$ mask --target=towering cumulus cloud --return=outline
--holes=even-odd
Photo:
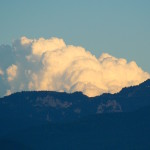
[[[85,95],[90,96],[95,96],[99,95],[103,93],[114,93],[120,91],[123,87],[127,87],[132,85],[136,85],[140,83],[149,78],[150,78],[150,74],[145,72],[133,61],[128,63],[125,59],[121,58],[116,58],[104,52],[98,59],[88,51],[87,52],[84,48],[71,45],[66,45],[62,39],[55,38],[47,39],[42,38],[38,39],[29,39],[23,36],[21,39],[13,42],[12,46],[0,46],[0,51],[1,57],[8,57],[9,61],[7,63],[5,59],[0,58],[0,79],[1,85],[7,88],[0,92],[1,96],[8,93],[25,90],[43,90],[62,91],[69,92],[82,91]],[[6,50],[8,51],[6,56]]]

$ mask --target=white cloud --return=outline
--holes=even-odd
[[[16,65],[12,64],[11,66],[7,68],[8,81],[10,81],[14,80],[17,74],[17,69],[18,69]]]
[[[89,52],[84,49],[84,48],[71,45],[66,45],[62,39],[55,38],[47,39],[42,38],[38,39],[29,39],[23,36],[19,41],[13,43],[12,51],[15,56],[17,67],[16,65],[9,64],[10,68],[6,68],[8,77],[8,81],[15,81],[13,82],[8,82],[10,89],[5,89],[13,92],[21,90],[46,90],[63,91],[70,92],[81,91],[85,94],[89,96],[94,96],[99,95],[106,92],[114,93],[120,91],[123,87],[127,87],[132,85],[136,85],[142,82],[150,77],[148,73],[143,71],[134,61],[128,63],[125,59],[121,58],[116,58],[104,52],[99,58],[97,58]]]
[[[20,40],[22,45],[29,45],[35,40],[29,39],[28,38],[24,36],[20,38],[22,39]]]
[[[62,39],[54,38],[49,39],[45,40],[44,38],[39,38],[41,39],[35,40],[34,41],[32,45],[32,52],[34,55],[38,55],[40,56],[44,53],[48,51],[53,51],[59,49],[60,49],[66,46],[63,40]]]

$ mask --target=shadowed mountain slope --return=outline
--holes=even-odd
[[[148,80],[138,86],[131,87],[122,89],[118,94],[105,94],[96,97],[90,98],[84,95],[80,91],[72,94],[53,92],[42,91],[40,92],[26,92],[16,93],[0,99],[0,149],[11,150],[21,149],[24,150],[47,150],[51,149],[60,150],[77,150],[92,150],[90,149],[99,150],[113,150],[111,149],[120,150],[150,150],[150,141],[149,143],[150,135],[150,80]]]
[[[122,89],[119,93],[115,94],[105,94],[96,97],[90,98],[84,95],[80,92],[73,93],[71,94],[55,92],[42,91],[40,92],[22,92],[13,94],[0,99],[0,118],[18,118],[23,119],[21,118],[32,120],[32,119],[42,121],[54,122],[63,121],[68,121],[73,120],[89,115],[102,113],[123,112],[129,112],[134,111],[145,106],[150,105],[150,80],[148,80],[143,83],[137,86]]]

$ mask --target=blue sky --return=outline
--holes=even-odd
[[[146,71],[150,72],[149,62],[150,52],[150,0],[83,0],[36,0],[15,0],[11,1],[5,0],[0,0],[0,44],[11,44],[12,40],[20,38],[22,36],[26,36],[29,38],[37,38],[42,37],[46,38],[55,37],[63,38],[67,44],[79,45],[85,48],[90,51],[98,57],[102,52],[106,52],[116,57],[121,57],[125,58],[130,61],[135,60],[139,66],[140,66]]]

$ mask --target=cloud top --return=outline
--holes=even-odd
[[[99,95],[103,93],[114,93],[119,92],[122,88],[138,84],[149,78],[150,78],[150,74],[142,70],[134,61],[128,62],[122,58],[117,58],[110,55],[106,53],[101,54],[100,58],[97,58],[88,51],[81,47],[70,45],[66,45],[63,39],[54,38],[46,39],[42,38],[36,39],[28,39],[27,37],[23,37],[19,40],[14,41],[13,45],[10,50],[11,56],[13,55],[13,59],[7,65],[3,65],[3,62],[0,62],[0,77],[3,76],[3,82],[8,83],[6,91],[10,93],[23,90],[45,90],[62,91],[69,92],[82,91],[86,95],[91,97]],[[0,47],[0,51],[4,51],[2,47]],[[3,66],[8,66],[7,68]]]

